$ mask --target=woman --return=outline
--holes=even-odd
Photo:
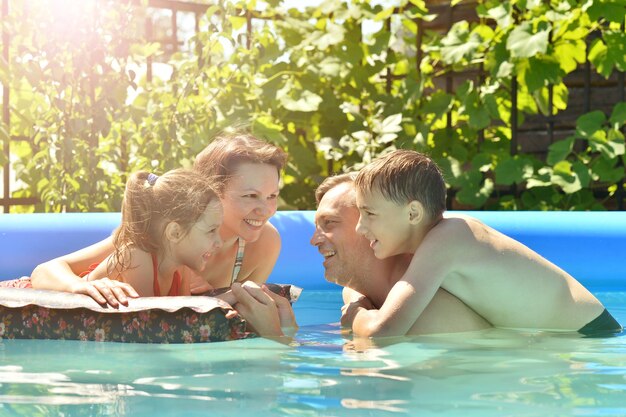
[[[219,136],[196,157],[194,169],[209,177],[219,176],[223,185],[218,188],[225,216],[219,231],[224,245],[213,254],[209,265],[200,273],[188,270],[192,293],[201,293],[211,289],[231,286],[233,282],[251,281],[260,284],[266,281],[276,262],[280,249],[280,237],[277,231],[268,221],[277,209],[280,173],[286,161],[286,154],[279,148],[245,133],[237,133]],[[56,290],[89,295],[101,304],[107,303],[113,307],[128,303],[127,297],[138,297],[137,293],[130,285],[106,278],[93,281],[86,281],[77,276],[92,264],[103,260],[114,251],[112,239],[108,238],[96,244],[37,266],[31,275],[33,288]],[[232,304],[235,300],[229,294],[223,298]]]

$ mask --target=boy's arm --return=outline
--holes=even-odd
[[[345,321],[351,321],[354,334],[360,336],[372,337],[395,336],[401,336],[406,334],[430,302],[445,278],[449,273],[451,266],[450,244],[444,246],[438,237],[439,233],[432,230],[423,241],[413,256],[410,264],[404,275],[392,288],[380,309],[355,308],[351,317],[347,317]],[[445,252],[441,248],[445,248]]]

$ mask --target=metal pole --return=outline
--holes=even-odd
[[[3,168],[3,208],[4,213],[8,213],[10,210],[10,204],[9,200],[10,196],[10,169],[11,165],[10,160],[10,144],[11,140],[10,127],[10,107],[9,103],[10,97],[10,82],[6,84],[2,83],[3,89],[3,112],[2,119],[7,131],[7,136],[3,145],[3,151],[7,161]],[[9,54],[10,46],[10,35],[7,29],[3,27],[2,36],[3,49],[2,54],[8,68],[10,64],[10,58]],[[2,21],[4,21],[8,18],[9,12],[9,0],[3,0],[2,5]]]

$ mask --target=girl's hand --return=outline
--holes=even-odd
[[[88,295],[101,305],[109,305],[114,308],[118,308],[120,304],[128,306],[128,297],[135,298],[140,297],[132,286],[123,282],[107,278],[103,278],[92,281],[77,281],[72,287],[70,292],[77,294],[81,294]]]

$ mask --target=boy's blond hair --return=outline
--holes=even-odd
[[[422,204],[431,218],[436,218],[446,210],[446,185],[441,171],[434,161],[425,155],[415,151],[407,150],[397,150],[375,160],[361,169],[355,180],[355,187],[360,191],[366,193],[378,191],[387,199],[399,204],[404,204],[415,200]]]

